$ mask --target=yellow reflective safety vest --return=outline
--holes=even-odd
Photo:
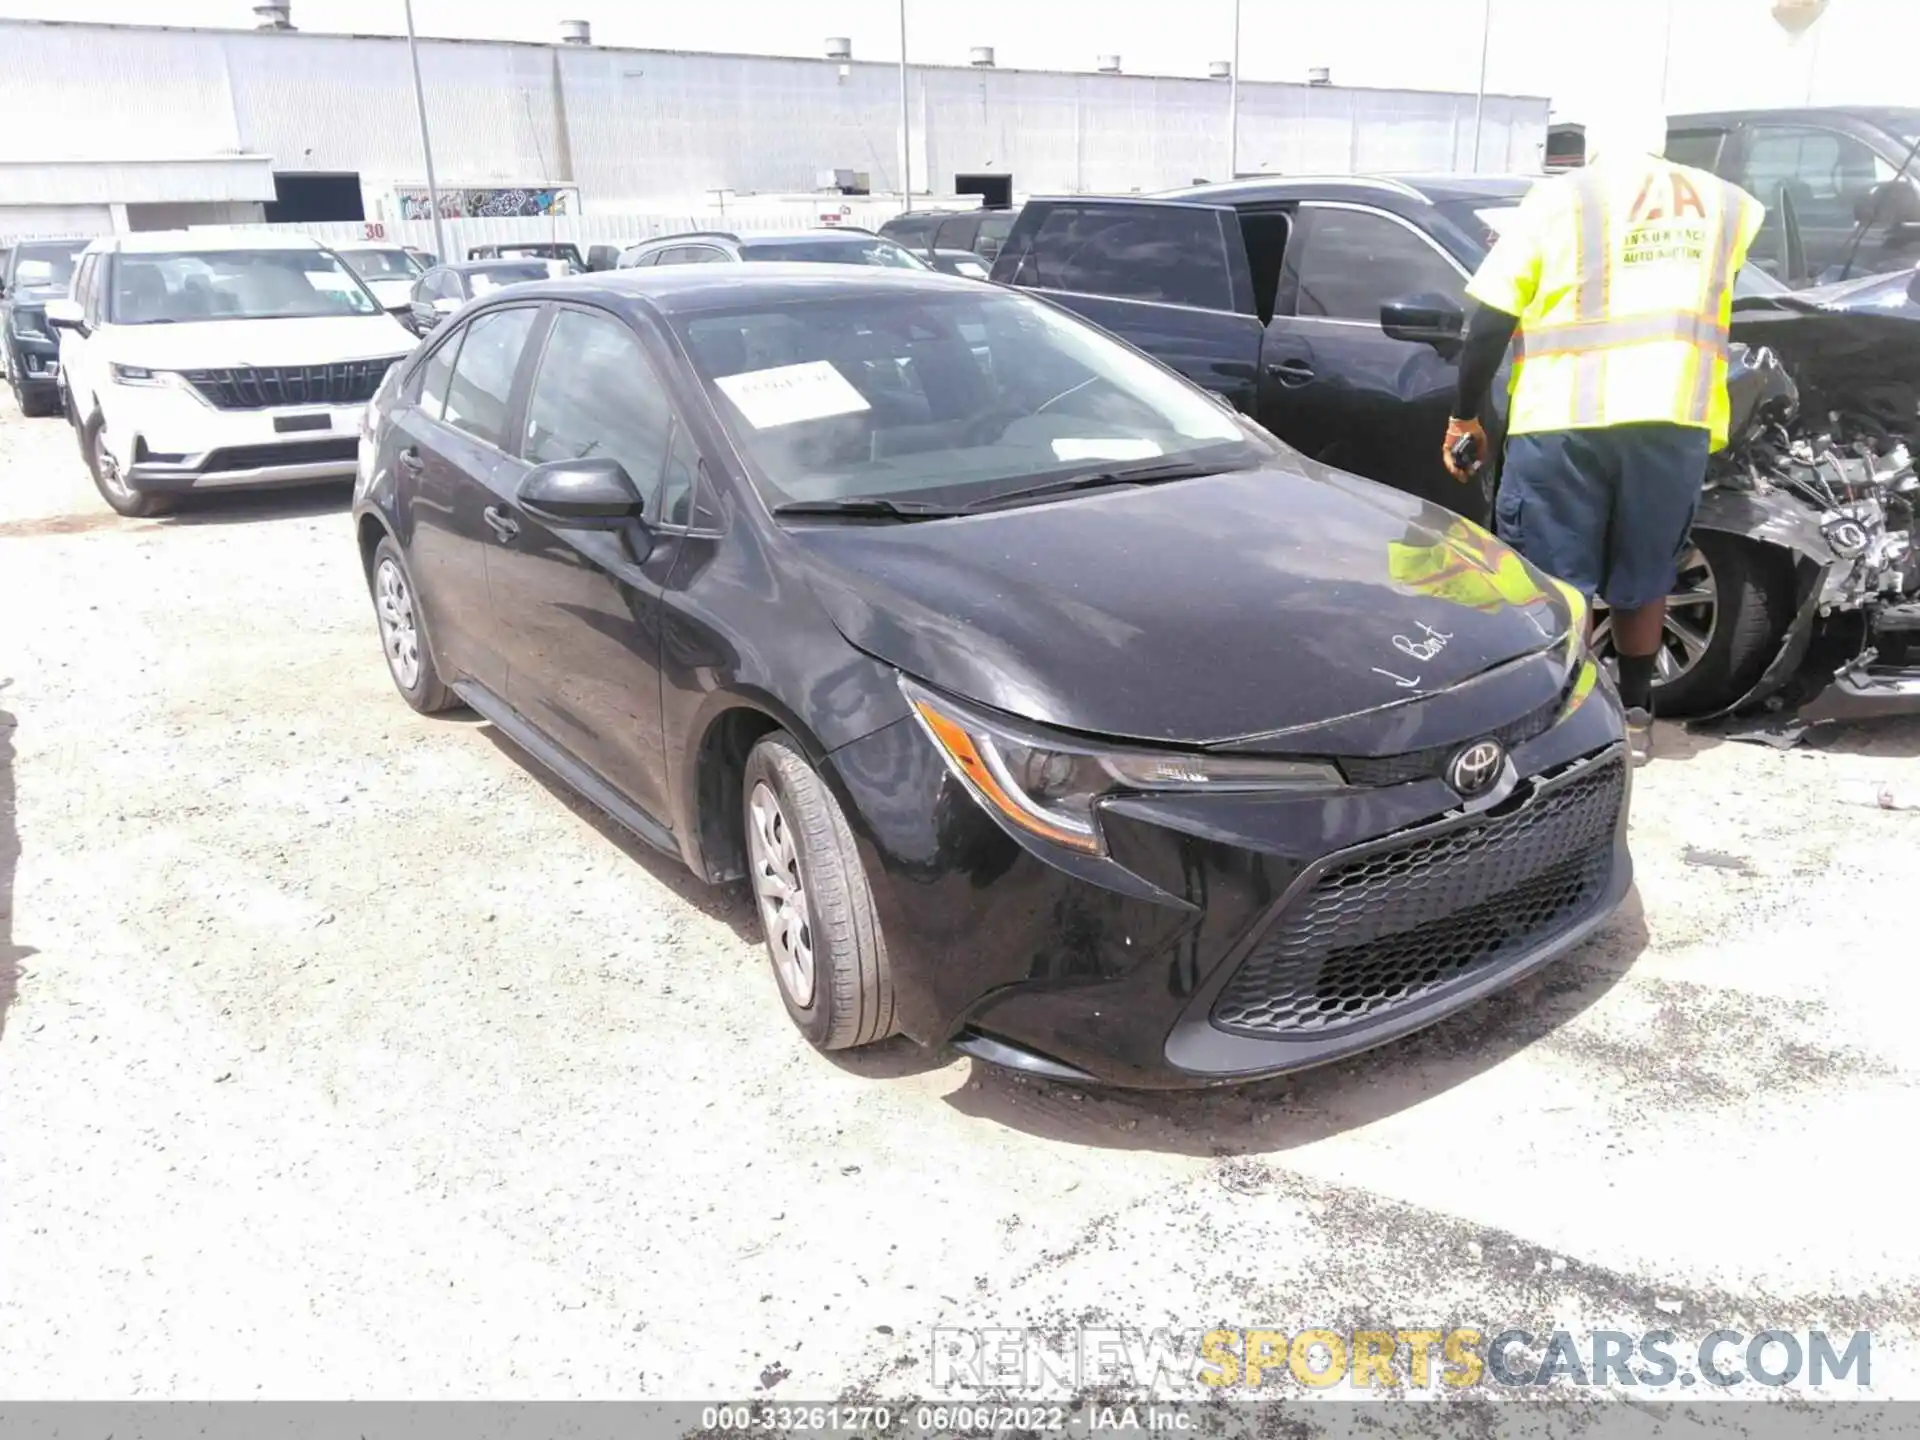
[[[1716,450],[1728,442],[1729,406],[1726,387],[1733,281],[1764,218],[1764,207],[1744,190],[1704,171],[1645,155],[1615,162],[1606,161],[1535,186],[1467,289],[1474,298],[1519,318],[1508,433],[1520,434],[1647,422],[1668,422],[1709,429]]]
[[[1405,590],[1454,603],[1484,613],[1548,602],[1549,593],[1533,579],[1520,555],[1465,520],[1456,520],[1438,541],[1419,545],[1390,541],[1388,558],[1390,580]]]

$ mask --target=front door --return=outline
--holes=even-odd
[[[472,680],[497,695],[505,694],[506,674],[490,600],[487,570],[490,533],[483,514],[491,501],[494,472],[503,461],[514,376],[540,310],[532,305],[484,312],[451,333],[431,353],[412,379],[414,400],[395,411],[392,455],[402,512],[409,526],[410,567],[418,589],[436,659],[451,679]]]
[[[680,496],[688,487],[669,478],[669,470],[686,468],[678,457],[669,465],[675,418],[666,390],[627,322],[605,312],[563,306],[555,312],[530,384],[514,455],[495,473],[491,511],[497,534],[488,559],[494,608],[507,651],[509,703],[519,714],[663,824],[669,819],[660,714],[661,592],[675,553],[670,537],[659,536],[650,551],[637,551],[631,532],[568,526],[538,519],[517,503],[518,486],[534,465],[593,456],[619,460],[646,500],[650,529],[685,517],[661,515],[663,490]]]
[[[1422,294],[1442,296],[1466,309],[1466,273],[1440,246],[1410,223],[1383,210],[1342,201],[1303,204],[1288,244],[1277,302],[1264,349],[1260,419],[1281,438],[1316,459],[1412,493],[1485,523],[1491,500],[1480,485],[1462,486],[1445,471],[1440,455],[1458,380],[1457,361],[1426,344],[1391,339],[1381,327],[1380,310],[1386,301]]]

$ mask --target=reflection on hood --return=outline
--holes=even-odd
[[[1410,525],[1403,539],[1388,544],[1388,572],[1393,583],[1405,593],[1440,599],[1491,615],[1507,608],[1552,603],[1549,593],[1533,580],[1525,563],[1515,551],[1465,520],[1455,520],[1437,540],[1425,527]]]

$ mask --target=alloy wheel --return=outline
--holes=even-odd
[[[1670,683],[1691,671],[1706,653],[1712,641],[1718,617],[1716,578],[1708,559],[1698,547],[1690,544],[1678,563],[1676,582],[1668,597],[1661,646],[1656,653],[1656,685]],[[1592,643],[1596,654],[1608,660],[1614,656],[1610,614],[1603,602],[1595,601],[1596,619]]]
[[[768,944],[774,958],[777,975],[793,1006],[808,1009],[813,1001],[815,972],[807,895],[798,862],[791,824],[774,791],[764,782],[756,782],[748,805],[748,841],[752,879]]]
[[[376,570],[375,585],[376,611],[386,657],[395,680],[404,690],[411,691],[417,686],[421,671],[418,631],[413,599],[405,577],[394,560],[382,558]]]

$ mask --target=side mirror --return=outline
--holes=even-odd
[[[1381,327],[1388,336],[1398,340],[1431,345],[1444,353],[1461,342],[1466,318],[1460,304],[1448,297],[1429,292],[1388,301],[1382,304],[1380,312]]]
[[[574,460],[549,462],[532,469],[521,482],[515,495],[520,505],[532,516],[558,526],[579,529],[618,529],[632,525],[645,533],[644,500],[625,469],[612,458],[591,457]],[[646,544],[636,549],[650,549],[650,534]]]
[[[44,310],[48,325],[57,329],[66,329],[85,332],[84,310],[78,301],[66,297],[49,299]]]

